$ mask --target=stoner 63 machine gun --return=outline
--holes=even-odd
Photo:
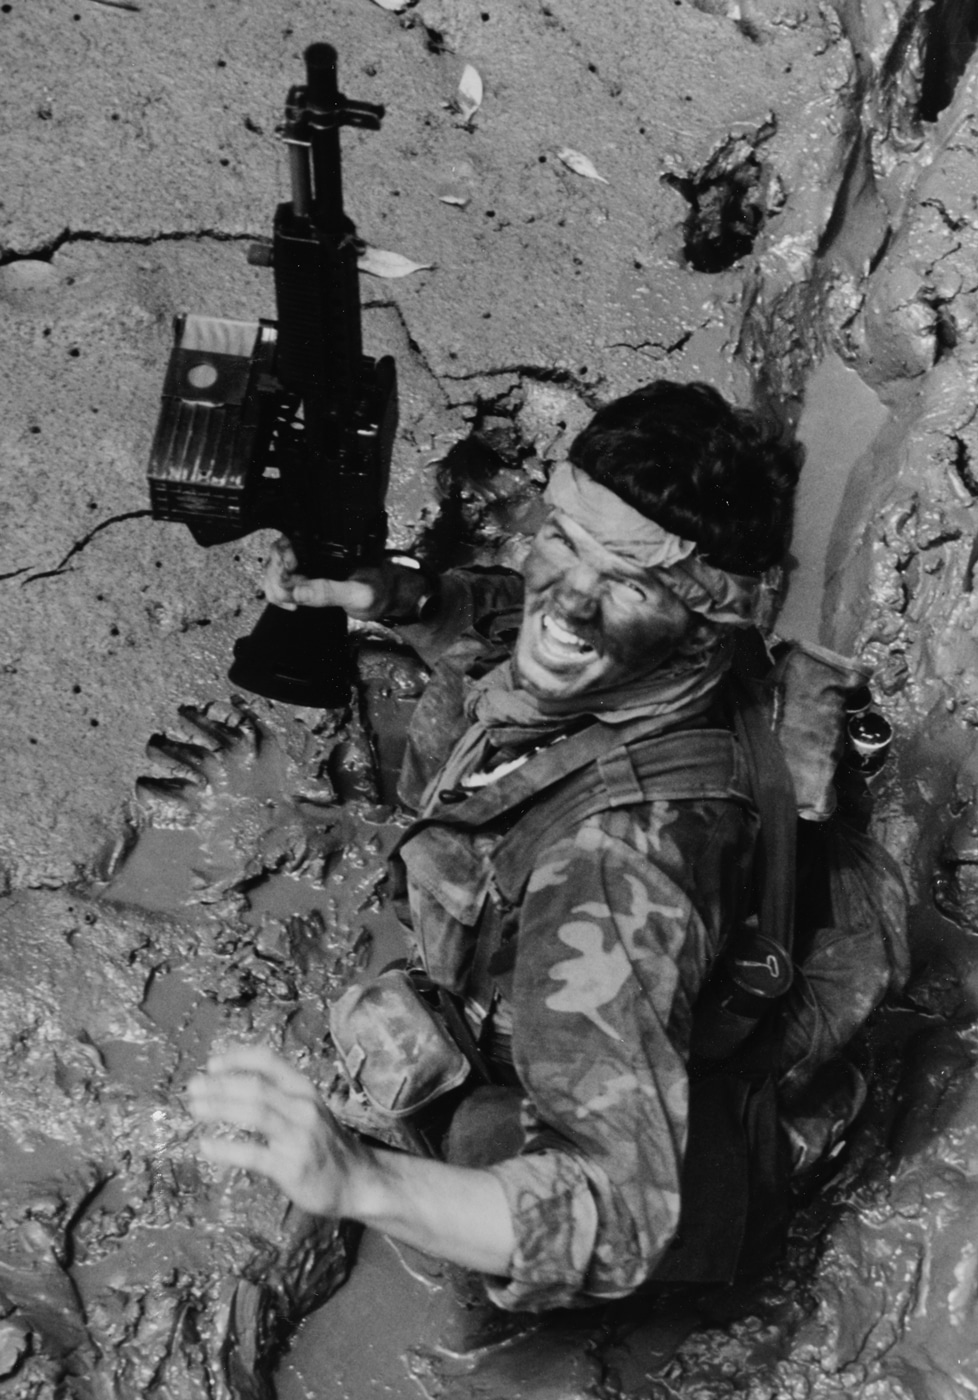
[[[292,200],[276,207],[272,240],[252,245],[248,261],[273,268],[278,322],[223,319],[193,314],[178,317],[148,472],[153,518],[185,522],[202,546],[231,541],[269,526],[289,536],[304,575],[340,579],[383,556],[386,531],[385,496],[396,417],[396,369],[390,356],[375,361],[362,353],[356,229],[343,210],[339,135],[342,125],[378,129],[384,107],[349,100],[338,92],[335,49],[324,43],[306,49],[307,83],[289,90],[281,134],[288,146]],[[237,641],[229,679],[246,690],[297,705],[334,706],[347,703],[350,682],[346,618],[339,608],[286,610],[268,605],[250,635]]]

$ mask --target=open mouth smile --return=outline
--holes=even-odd
[[[541,616],[541,630],[544,642],[561,657],[570,655],[576,658],[583,658],[596,655],[596,649],[562,623],[552,613],[544,612]]]

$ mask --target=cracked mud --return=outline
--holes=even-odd
[[[0,1394],[13,1400],[259,1399],[316,1395],[724,1400],[956,1400],[975,1391],[978,932],[977,533],[976,27],[967,0],[913,6],[622,2],[616,24],[585,4],[419,0],[397,16],[366,0],[336,0],[325,34],[322,7],[163,6],[147,0],[11,0],[1,7],[10,175],[0,196],[4,486],[0,668],[5,690],[5,799],[0,821]],[[286,1211],[273,1191],[200,1168],[180,1093],[188,1076],[224,1039],[264,1038],[326,1081],[325,1004],[344,984],[400,947],[383,886],[383,856],[403,820],[391,797],[399,734],[423,677],[381,638],[360,638],[361,716],[304,712],[233,698],[222,679],[232,644],[257,612],[262,538],[208,551],[148,517],[144,471],[174,313],[188,309],[246,318],[275,314],[269,284],[238,247],[265,233],[282,186],[272,134],[282,84],[307,41],[335,41],[351,83],[389,107],[384,133],[347,151],[352,213],[367,240],[434,266],[393,284],[363,279],[367,347],[397,356],[403,405],[390,493],[391,545],[421,549],[433,562],[518,563],[546,474],[595,405],[658,374],[708,378],[740,402],[758,395],[807,427],[806,504],[784,619],[875,666],[874,696],[897,728],[896,758],[876,784],[876,826],[911,881],[916,974],[905,1004],[887,1010],[864,1048],[874,1067],[874,1102],[836,1177],[798,1216],[785,1264],[750,1293],[552,1324],[476,1362],[453,1353],[452,1313],[438,1271],[418,1258]],[[487,96],[471,124],[460,125],[450,103],[465,62],[481,72]],[[555,154],[568,146],[588,155],[607,184],[577,176]],[[447,186],[465,188],[464,208],[438,199]]]

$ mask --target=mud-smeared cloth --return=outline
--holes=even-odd
[[[469,1064],[438,1018],[421,998],[406,971],[391,968],[368,983],[351,986],[330,1008],[330,1032],[351,1081],[364,1093],[374,1108],[396,1119],[414,1114],[461,1084],[468,1074]]]
[[[598,814],[554,842],[535,870],[521,905],[509,913],[514,965],[498,982],[511,1021],[514,1069],[524,1090],[524,1145],[521,1154],[490,1168],[502,1183],[513,1218],[517,1247],[510,1278],[490,1285],[498,1305],[520,1311],[585,1304],[630,1293],[649,1277],[678,1227],[681,1171],[688,1118],[687,1061],[693,1003],[715,957],[737,920],[739,899],[753,850],[754,827],[749,813],[728,802],[649,802]],[[457,849],[453,847],[437,880],[409,882],[411,921],[423,960],[435,980],[452,987],[463,981],[472,943],[474,910],[459,906]]]
[[[567,461],[554,468],[545,492],[545,499],[606,548],[649,572],[691,610],[719,623],[744,627],[756,624],[762,596],[761,580],[734,574],[707,563],[697,552],[697,544],[673,534],[635,509]]]

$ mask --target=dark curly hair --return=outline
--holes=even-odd
[[[783,561],[791,536],[794,493],[801,467],[802,448],[786,437],[780,425],[758,412],[733,407],[708,384],[658,380],[601,408],[570,446],[569,461],[641,513],[676,534],[694,541],[707,561],[731,572],[755,576]]]

